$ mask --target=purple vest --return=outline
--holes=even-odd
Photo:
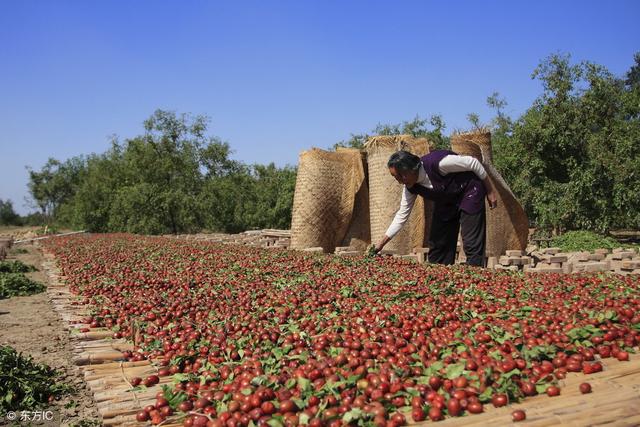
[[[484,206],[485,187],[480,178],[473,172],[464,172],[442,175],[439,170],[439,162],[448,155],[457,154],[448,150],[436,150],[426,155],[421,158],[424,169],[433,186],[432,190],[417,184],[407,190],[412,193],[434,201],[434,213],[444,220],[449,220],[457,216],[459,210],[472,214],[478,213]]]

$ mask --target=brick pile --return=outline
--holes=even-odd
[[[568,274],[573,273],[610,272],[624,275],[629,274],[640,274],[640,254],[634,248],[618,248],[611,251],[607,249],[597,249],[591,252],[573,252],[563,253],[560,248],[555,247],[539,249],[531,246],[528,251],[512,250],[507,250],[505,254],[499,257],[489,257],[487,267],[496,270]],[[464,254],[460,247],[457,262],[464,262]]]
[[[546,248],[539,251],[534,251],[531,253],[532,263],[522,270],[532,272],[563,273],[567,274],[572,272],[572,268],[570,263],[568,254],[560,252],[561,248]]]
[[[399,254],[395,251],[391,250],[383,250],[379,253],[382,255],[389,255],[393,256],[397,258],[412,260],[413,261],[421,264],[426,262],[428,252],[430,248],[415,248],[408,254]]]
[[[546,249],[532,251],[531,256],[532,262],[524,267],[522,271],[533,272],[560,273],[579,273],[610,272],[620,274],[640,274],[640,255],[633,249],[618,248],[611,251],[607,249],[597,249],[594,251],[573,252],[565,253],[560,252],[560,248],[544,248]]]
[[[291,234],[289,230],[263,229],[265,230],[252,230],[237,234],[224,234],[220,233],[206,234],[202,233],[198,234],[173,236],[181,239],[213,242],[218,243],[223,243],[244,245],[253,247],[270,248],[289,248],[291,240]]]
[[[576,261],[574,264],[574,271],[578,272],[587,271],[585,272],[596,271],[609,271],[621,274],[640,274],[640,256],[635,250],[631,249],[617,248],[610,252],[605,249],[599,249],[592,253],[579,253],[576,257]]]
[[[527,255],[526,251],[518,250],[507,250],[504,256],[497,257],[490,257],[488,260],[488,267],[493,268],[497,270],[520,271],[529,266],[532,265],[533,261],[532,257]]]

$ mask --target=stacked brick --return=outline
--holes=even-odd
[[[593,253],[581,253],[581,257],[577,264],[575,264],[576,271],[609,271],[621,274],[640,274],[640,255],[635,250],[631,249],[617,248],[610,252],[605,249],[597,250]],[[587,259],[584,261],[585,255]]]
[[[498,270],[519,271],[523,270],[531,265],[533,261],[531,256],[528,256],[526,252],[521,250],[507,250],[504,255],[497,258],[495,257],[490,257],[488,261],[488,267]]]
[[[523,270],[533,272],[560,273],[571,273],[571,266],[568,262],[569,258],[567,254],[560,252],[560,248],[546,248],[540,251],[536,251],[531,253],[532,262],[528,267]]]
[[[633,249],[618,248],[611,251],[604,249],[598,249],[592,252],[580,252],[562,253],[559,248],[546,248],[540,250],[532,251],[528,257],[523,251],[508,251],[505,255],[498,258],[489,259],[488,267],[500,270],[551,273],[562,273],[566,274],[573,273],[612,272],[619,274],[640,274],[640,255]]]
[[[422,263],[426,262],[428,257],[429,249],[430,248],[414,248],[412,254],[413,255],[414,255],[417,262]]]
[[[598,249],[592,253],[587,251],[577,253],[572,256],[572,264],[574,272],[603,272],[611,270],[611,264],[607,258],[608,250],[604,249]]]
[[[640,259],[636,259],[634,260],[628,260],[622,261],[620,269],[620,273],[623,274],[636,274],[640,275]]]
[[[208,241],[212,242],[244,245],[248,246],[266,248],[289,248],[291,240],[290,237],[291,235],[289,230],[263,229],[265,230],[257,230],[247,231],[243,233],[235,234],[223,234],[219,233],[209,234],[178,235],[177,238],[192,240]]]

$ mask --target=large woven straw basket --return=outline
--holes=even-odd
[[[346,247],[350,247],[355,249],[364,251],[371,243],[370,225],[369,204],[369,198],[368,177],[366,158],[366,152],[357,149],[347,148],[338,148],[337,152],[355,152],[360,155],[362,168],[364,173],[364,180],[357,191],[355,198],[353,212],[350,223],[345,236],[340,246]]]
[[[354,223],[354,209],[356,205],[357,195],[359,204],[363,203],[361,193],[367,191],[362,156],[358,150],[341,150],[336,153],[313,148],[300,154],[292,212],[291,245],[292,249],[302,249],[312,247],[322,247],[325,252],[333,252],[336,246],[342,245],[348,232],[351,231],[354,243],[364,247],[368,242],[366,234],[367,229],[353,230],[358,225]],[[367,213],[359,210],[360,220],[366,220]],[[359,238],[363,243],[359,243]]]
[[[403,188],[390,174],[387,165],[389,157],[398,150],[406,150],[420,157],[426,155],[429,151],[429,143],[427,139],[413,137],[409,135],[399,135],[395,136],[378,136],[370,138],[365,145],[369,176],[369,194],[371,230],[371,239],[373,243],[377,243],[381,240],[392,221],[399,207]],[[384,248],[394,250],[401,254],[410,253],[415,247],[424,247],[427,241],[429,224],[432,210],[431,202],[426,203],[422,197],[418,197],[408,220],[401,231]]]
[[[487,236],[486,257],[496,257],[504,254],[506,250],[526,250],[528,235],[528,218],[523,208],[517,200],[507,183],[495,168],[492,162],[491,132],[484,130],[454,133],[451,137],[452,150],[461,155],[470,155],[476,157],[483,165],[488,174],[497,193],[498,205],[494,210],[487,209]]]

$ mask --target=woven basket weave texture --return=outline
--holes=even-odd
[[[357,200],[358,195],[367,190],[362,155],[358,150],[343,150],[332,152],[313,148],[300,154],[292,211],[291,244],[292,249],[302,249],[312,247],[322,247],[325,252],[333,252],[336,246],[342,245],[349,231],[352,235],[351,240],[366,247],[368,238],[366,234],[367,229],[357,228],[357,223],[353,223],[355,206],[359,208],[358,215],[366,220],[369,212],[363,212],[360,206],[363,202],[362,195]]]
[[[409,135],[398,135],[396,136],[378,136],[370,138],[365,145],[369,175],[369,194],[371,230],[371,240],[375,243],[380,241],[394,217],[399,207],[403,188],[388,171],[387,163],[391,154],[399,150],[406,150],[420,157],[428,154],[430,145],[426,138],[416,138]],[[432,210],[431,202],[426,203],[422,197],[418,197],[407,222],[397,235],[384,248],[394,250],[401,254],[410,253],[415,247],[424,247],[427,241],[429,224]]]

